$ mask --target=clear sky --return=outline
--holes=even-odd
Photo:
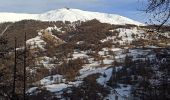
[[[141,22],[146,22],[146,14],[139,10],[142,10],[144,6],[144,4],[146,0],[0,0],[0,12],[10,12],[29,13],[42,13],[47,11],[65,7],[75,8],[84,10],[102,12],[118,14],[123,16],[128,17]]]

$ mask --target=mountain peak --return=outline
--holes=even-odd
[[[69,7],[65,7],[65,9],[70,10],[70,8]]]
[[[72,22],[80,20],[80,21],[84,21],[96,19],[103,23],[117,24],[120,25],[130,24],[139,25],[144,25],[141,23],[128,18],[115,14],[99,13],[100,12],[85,11],[77,9],[76,9],[65,7],[66,8],[56,9],[58,10],[53,10],[40,14],[21,14],[13,13],[11,16],[11,13],[0,13],[0,22],[9,21],[18,21],[26,19],[32,19],[46,21],[68,21]],[[16,18],[14,17],[17,16]]]

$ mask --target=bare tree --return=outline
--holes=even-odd
[[[17,53],[16,49],[17,41],[16,43],[17,39],[15,37],[15,45],[14,49],[15,55],[14,62],[13,75],[13,82],[12,89],[13,87],[12,92],[13,98],[12,96],[13,100],[15,98],[17,98],[16,95],[16,72],[17,68],[16,70],[17,64],[16,53]]]
[[[165,24],[169,24],[170,14],[170,0],[147,0],[147,5],[145,10],[147,14],[148,13],[152,15],[150,16],[154,17],[149,20],[152,22],[156,22],[160,24],[160,27],[159,28],[163,26]]]

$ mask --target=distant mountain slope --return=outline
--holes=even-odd
[[[17,13],[8,13],[4,12],[6,13],[0,13],[0,22],[12,22],[19,21],[27,19],[32,19],[37,20],[38,18],[37,19],[38,14],[31,14]]]
[[[15,22],[13,21],[18,21],[26,19],[31,19],[45,21],[68,21],[72,22],[80,20],[81,21],[85,21],[89,20],[96,19],[103,23],[115,24],[122,25],[127,24],[144,25],[141,23],[128,18],[115,14],[111,14],[95,12],[79,10],[80,9],[73,9],[63,8],[61,9],[53,10],[45,13],[39,14],[25,14],[19,13],[21,14],[15,13],[0,13],[0,22],[6,22],[10,21]]]

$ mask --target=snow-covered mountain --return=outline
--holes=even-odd
[[[79,10],[79,9],[62,8],[62,9],[53,10],[45,13],[39,14],[35,14],[13,13],[0,13],[0,22],[6,22],[11,21],[13,22],[22,20],[27,19],[31,19],[45,21],[68,21],[72,22],[80,20],[81,21],[85,21],[89,20],[96,19],[103,23],[118,24],[122,25],[127,24],[144,25],[141,23],[128,18],[115,14],[111,14],[95,12]]]
[[[0,22],[13,22],[20,21],[26,19],[33,19],[37,20],[38,19],[37,16],[39,14],[31,14],[17,13],[8,13],[4,12],[6,13],[2,12],[4,13],[0,13]]]

